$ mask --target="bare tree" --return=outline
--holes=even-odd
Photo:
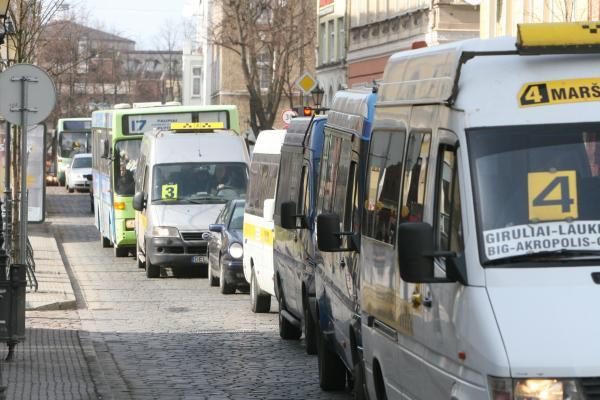
[[[286,94],[291,95],[291,77],[298,74],[304,55],[313,48],[315,23],[314,0],[215,0],[215,4],[222,16],[221,22],[214,27],[212,40],[214,44],[234,52],[240,57],[241,67],[249,97],[250,115],[250,124],[255,134],[273,126],[282,97]]]
[[[49,23],[58,10],[62,7],[65,0],[13,0],[10,5],[9,14],[14,26],[14,33],[8,36],[8,46],[14,49],[15,53],[13,62],[20,63],[32,63],[35,59],[35,54],[38,47],[38,42],[44,26]]]
[[[182,54],[178,49],[181,37],[179,28],[163,30],[156,39],[157,46],[156,50],[160,52],[161,57],[162,69],[161,84],[160,89],[162,102],[178,100],[181,92],[180,84],[181,78],[181,68]],[[165,25],[172,27],[180,26],[176,21],[168,20]]]

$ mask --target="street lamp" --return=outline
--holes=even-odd
[[[318,85],[311,91],[312,98],[316,109],[320,108],[324,93],[324,90]]]
[[[0,19],[2,20],[2,24],[0,26],[0,44],[4,44],[4,38],[7,32],[6,25],[6,21],[8,13],[9,8],[10,0],[0,0]]]
[[[6,18],[8,12],[10,0],[0,0],[0,18]]]

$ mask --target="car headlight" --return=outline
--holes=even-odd
[[[153,228],[153,236],[158,237],[177,237],[179,236],[179,232],[177,228],[173,227],[158,226]]]
[[[230,254],[232,258],[238,259],[242,257],[243,255],[243,248],[241,244],[239,243],[232,243],[229,247],[229,254]]]
[[[516,380],[490,377],[490,389],[493,400],[584,400],[582,393],[579,389],[577,381],[569,379],[564,380],[558,379],[524,379]]]

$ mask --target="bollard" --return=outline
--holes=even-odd
[[[26,265],[13,264],[10,268],[9,276],[10,288],[10,303],[11,307],[8,328],[8,338],[7,343],[9,347],[9,352],[7,356],[8,361],[12,360],[14,353],[14,346],[25,339],[25,314],[26,278]]]

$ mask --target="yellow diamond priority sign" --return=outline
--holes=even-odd
[[[296,86],[300,89],[301,89],[304,94],[307,95],[316,87],[317,83],[316,79],[307,71],[305,71],[298,79],[296,82]]]

